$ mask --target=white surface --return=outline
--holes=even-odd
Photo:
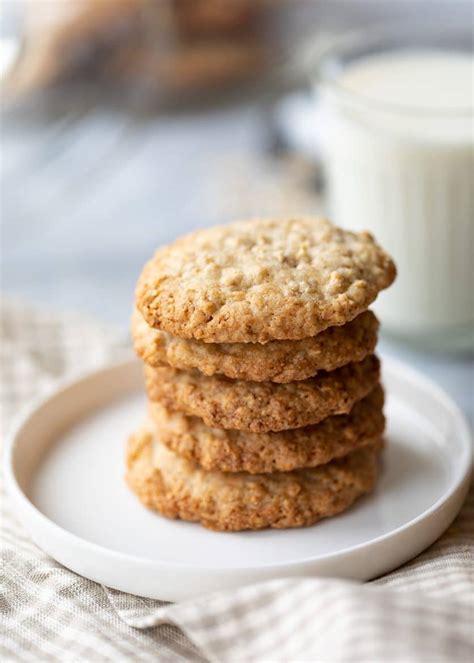
[[[323,86],[322,105],[325,131],[323,145],[327,168],[331,218],[338,224],[353,230],[369,230],[394,258],[398,271],[397,281],[378,301],[375,309],[386,328],[398,333],[428,338],[433,334],[433,343],[447,347],[474,348],[474,290],[472,286],[472,264],[474,260],[474,198],[472,194],[472,174],[474,170],[473,76],[474,60],[468,55],[445,51],[409,50],[374,54],[349,64],[335,81]]]
[[[460,413],[443,392],[401,364],[385,361],[384,380],[387,389],[388,443],[382,478],[375,493],[361,500],[347,513],[307,529],[217,534],[190,523],[169,521],[143,508],[123,484],[125,438],[136,426],[144,410],[141,367],[135,361],[105,369],[60,390],[20,422],[6,446],[6,475],[9,492],[24,524],[40,547],[72,570],[107,585],[133,593],[168,600],[178,600],[209,591],[278,576],[317,574],[366,579],[388,571],[409,559],[435,540],[455,517],[467,490],[471,451],[469,433]]]

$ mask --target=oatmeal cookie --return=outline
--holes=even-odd
[[[395,267],[391,259],[375,242],[369,233],[354,233],[337,228],[325,219],[289,218],[244,221],[195,232],[159,249],[145,267],[137,285],[136,296],[137,306],[150,325],[178,336],[214,343],[267,342],[273,340],[299,340],[316,335],[328,327],[343,325],[367,309],[381,290],[389,286],[395,278]]]
[[[207,528],[223,531],[235,531],[248,529],[301,527],[313,524],[321,519],[344,511],[360,496],[371,491],[377,480],[381,443],[353,452],[344,458],[316,468],[297,470],[285,473],[259,474],[208,472],[192,462],[178,457],[157,439],[149,427],[145,427],[130,437],[127,458],[127,483],[144,505],[167,517],[199,522]]]
[[[306,380],[284,384],[232,380],[219,375],[205,376],[195,371],[180,371],[170,368],[145,368],[146,388],[150,400],[159,401],[170,409],[201,418],[209,427],[243,430],[257,433],[290,429],[316,424],[331,415],[349,413],[354,403],[366,396],[379,382],[380,364],[377,356],[371,355],[361,362],[349,364],[332,372],[320,372],[317,376]]]
[[[139,311],[135,310],[132,319],[132,337],[136,353],[147,364],[154,367],[167,366],[185,370],[196,369],[205,375],[222,374],[230,378],[251,381],[270,381],[280,383],[302,380],[315,375],[321,370],[330,371],[352,362],[360,361],[373,352],[377,343],[378,321],[372,311],[365,311],[352,321],[340,327],[331,327],[315,336],[297,341],[272,341],[266,344],[254,343],[211,343],[181,338],[151,327],[145,321]]]
[[[158,402],[149,403],[150,416],[154,423],[161,442],[179,456],[195,462],[205,469],[226,472],[268,473],[279,471],[287,472],[298,468],[313,467],[327,463],[333,459],[340,458],[357,449],[374,444],[382,435],[385,422],[383,412],[383,389],[378,385],[366,398],[356,403],[348,415],[334,415],[313,426],[278,432],[258,433],[210,428],[198,417],[190,417],[170,410]]]

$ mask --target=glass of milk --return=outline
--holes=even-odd
[[[474,66],[471,29],[443,28],[439,29],[401,27],[350,36],[324,53],[319,62],[318,93],[321,104],[323,149],[328,187],[329,211],[335,223],[356,230],[368,229],[394,257],[398,270],[397,282],[385,293],[381,294],[375,308],[389,332],[433,348],[460,350],[474,350]]]

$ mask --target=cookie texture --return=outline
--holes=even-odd
[[[287,472],[298,468],[313,467],[327,463],[333,459],[340,458],[357,449],[374,444],[382,435],[385,422],[383,412],[383,389],[378,385],[366,398],[356,403],[348,415],[332,415],[316,425],[280,432],[258,433],[210,428],[198,417],[190,417],[170,410],[158,402],[150,403],[149,412],[161,442],[179,456],[195,462],[205,469],[227,472],[267,473],[279,471]]]
[[[393,262],[368,233],[355,233],[336,228],[326,219],[290,218],[245,221],[198,231],[158,250],[145,267],[137,285],[136,296],[137,306],[149,324],[175,335],[213,343],[266,342],[273,340],[298,340],[314,336],[328,327],[343,325],[368,308],[379,292],[391,284],[396,272]]]
[[[300,527],[313,524],[321,519],[344,511],[359,497],[373,489],[377,477],[381,443],[352,453],[344,458],[316,468],[283,473],[259,474],[208,472],[192,462],[178,457],[157,439],[147,426],[130,437],[127,458],[127,483],[143,504],[167,517],[199,522],[207,528],[223,531],[235,531],[248,529]]]
[[[135,351],[144,362],[153,367],[166,366],[187,370],[196,369],[206,375],[222,374],[230,378],[251,381],[270,381],[282,383],[305,379],[315,375],[321,370],[330,371],[349,363],[360,361],[373,352],[376,346],[379,323],[372,311],[366,311],[344,326],[329,328],[315,336],[297,341],[272,341],[266,344],[254,343],[211,343],[181,338],[149,326],[139,311],[135,309],[132,319],[132,335]]]
[[[169,409],[200,418],[210,427],[243,430],[257,433],[290,429],[316,424],[332,414],[348,414],[355,402],[366,396],[379,382],[380,364],[377,356],[371,355],[361,362],[349,364],[332,372],[321,372],[315,377],[302,381],[284,384],[231,380],[222,376],[204,376],[196,371],[180,371],[170,368],[145,368],[146,386],[150,401],[159,401]]]

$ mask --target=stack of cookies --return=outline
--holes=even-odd
[[[142,272],[137,288],[132,333],[136,353],[145,363],[145,380],[149,403],[148,419],[129,441],[127,456],[127,481],[142,502],[168,517],[196,521],[217,531],[305,526],[342,511],[374,487],[378,472],[384,422],[379,360],[374,354],[379,324],[373,312],[366,310],[381,290],[389,286],[395,278],[395,265],[368,233],[351,233],[335,227],[324,219],[258,219],[198,231],[158,250]]]

